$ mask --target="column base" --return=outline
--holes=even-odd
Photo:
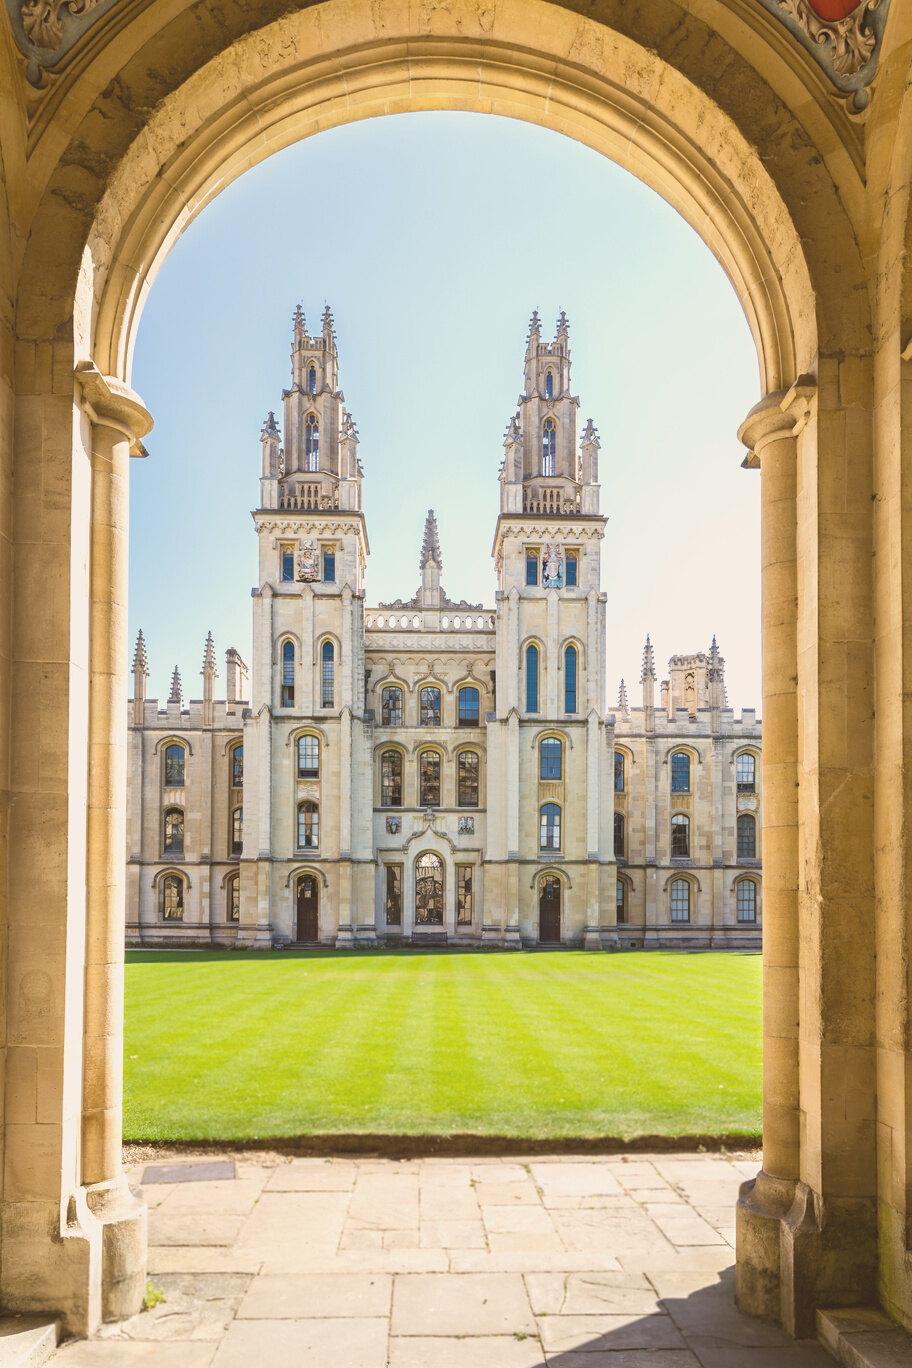
[[[523,950],[521,935],[518,926],[506,927],[503,938],[503,944],[505,949],[514,950]]]
[[[500,927],[494,926],[483,926],[481,940],[482,947],[495,948],[501,948],[503,944],[503,933]]]
[[[600,931],[597,926],[587,926],[584,931],[583,944],[583,949],[589,951],[597,951],[603,949],[603,943]]]
[[[376,930],[374,926],[361,926],[356,928],[354,934],[355,938],[355,942],[358,947],[377,947],[378,941]]]
[[[340,924],[335,940],[335,948],[340,949],[354,949],[354,941],[353,930],[350,924]]]

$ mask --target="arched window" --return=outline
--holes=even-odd
[[[562,779],[562,742],[556,738],[544,738],[540,745],[540,779],[550,781]]]
[[[231,786],[235,788],[239,788],[243,786],[243,745],[236,745],[231,752]]]
[[[184,854],[184,814],[181,808],[173,807],[167,809],[164,814],[164,836],[163,849],[166,854]]]
[[[164,920],[182,921],[184,908],[184,882],[178,875],[168,875],[161,881],[160,890],[160,903],[161,915]]]
[[[281,578],[283,582],[290,582],[294,581],[294,550],[290,547],[283,547],[281,555]]]
[[[164,762],[164,787],[183,787],[185,782],[185,748],[178,744],[173,744],[166,747]]]
[[[566,587],[576,587],[578,584],[578,558],[577,554],[568,552],[565,557],[565,583]]]
[[[316,394],[316,370],[314,365],[311,365],[308,373],[308,392],[312,394]]]
[[[615,857],[625,858],[625,822],[624,815],[620,813],[614,813],[614,851]]]
[[[565,712],[570,714],[577,712],[577,664],[578,654],[575,646],[569,645],[565,652]]]
[[[239,875],[234,875],[229,878],[226,888],[226,905],[227,919],[230,923],[239,921],[240,899],[240,890]]]
[[[671,882],[670,895],[670,917],[672,922],[688,922],[690,918],[690,882],[685,879],[676,879]]]
[[[314,414],[309,414],[305,421],[305,471],[314,472],[319,470],[319,426],[317,418]]]
[[[755,818],[749,814],[740,814],[737,819],[737,858],[756,859],[756,825]]]
[[[425,726],[441,726],[441,694],[440,689],[433,687],[425,687],[420,690],[420,725]]]
[[[283,707],[290,707],[294,705],[295,687],[295,651],[294,642],[287,641],[283,644],[282,653],[283,668],[282,679],[282,690],[281,703]]]
[[[756,765],[754,755],[748,752],[742,752],[737,756],[736,767],[737,793],[755,793],[755,785]]]
[[[397,687],[387,687],[382,690],[381,724],[387,726],[402,726],[402,691]]]
[[[402,754],[396,750],[383,751],[381,758],[381,807],[400,807],[402,802]]]
[[[458,702],[458,726],[478,726],[480,717],[480,697],[479,690],[473,687],[465,687],[460,690]]]
[[[755,923],[756,919],[756,882],[751,879],[741,879],[737,885],[737,922]]]
[[[458,790],[457,801],[459,807],[477,807],[479,802],[479,757],[477,753],[470,751],[463,751],[458,754]]]
[[[539,674],[539,651],[535,645],[530,645],[526,652],[526,712],[535,714],[538,710]]]
[[[239,806],[234,809],[231,815],[231,853],[238,855],[242,853],[243,843],[243,809]]]
[[[621,923],[627,921],[627,880],[618,877],[616,887],[616,922]]]
[[[615,751],[614,756],[614,786],[616,792],[623,792],[625,788],[625,757],[623,752]]]
[[[334,705],[334,643],[330,641],[325,641],[322,648],[322,707],[331,709]]]
[[[320,770],[320,750],[318,737],[311,735],[305,735],[298,738],[297,747],[298,778],[318,778]]]
[[[542,850],[549,849],[560,850],[560,831],[561,813],[558,804],[549,803],[542,806],[540,813],[540,846]]]
[[[678,813],[672,816],[671,823],[671,858],[688,858],[690,854],[690,820],[686,815]]]
[[[298,832],[297,843],[299,849],[308,849],[317,848],[319,844],[319,812],[317,802],[307,800],[298,804]]]
[[[429,852],[420,856],[416,862],[416,891],[415,922],[422,925],[443,925],[443,915],[444,869],[442,861],[438,855]]]
[[[678,752],[671,757],[671,792],[690,792],[690,756],[684,752]]]
[[[554,476],[556,465],[556,425],[553,419],[549,418],[544,421],[542,436],[542,476]]]
[[[420,759],[420,805],[426,807],[437,807],[440,803],[440,756],[438,752],[429,750],[421,752]]]
[[[546,398],[553,398],[554,383],[553,382],[553,373],[549,370],[546,375],[545,388],[545,394]]]

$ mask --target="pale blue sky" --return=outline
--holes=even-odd
[[[731,705],[760,707],[759,574],[759,477],[743,470],[735,429],[759,396],[756,354],[740,305],[719,264],[688,225],[654,193],[605,158],[559,134],[491,116],[435,112],[376,119],[328,131],[277,154],[236,181],[193,223],[170,254],[151,292],[140,326],[132,382],[156,418],[145,461],[131,461],[130,629],[144,629],[150,661],[149,697],[166,698],[173,665],[181,668],[185,697],[200,697],[204,635],[212,630],[221,667],[217,696],[224,696],[224,651],[233,644],[250,663],[251,588],[257,580],[257,547],[250,514],[258,499],[261,423],[288,383],[292,309],[300,301],[312,326],[328,300],[335,314],[342,388],[359,430],[369,539],[368,604],[412,595],[419,580],[418,559],[426,509],[436,508],[443,556],[443,584],[451,597],[494,604],[493,540],[504,429],[517,404],[529,315],[537,306],[549,331],[561,307],[569,314],[574,390],[601,433],[602,510],[609,518],[602,556],[602,585],[608,595],[608,704],[624,674],[632,704],[639,702],[642,645],[651,632],[661,679],[669,655],[707,648],[715,631],[724,657]]]

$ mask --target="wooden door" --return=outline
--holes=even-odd
[[[539,943],[561,943],[561,927],[560,883],[557,878],[548,877],[541,880],[540,887],[539,916]]]
[[[297,888],[297,941],[317,941],[319,937],[318,908],[318,889],[316,876],[308,875],[299,878]]]

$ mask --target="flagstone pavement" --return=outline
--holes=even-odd
[[[150,1280],[167,1299],[92,1341],[62,1345],[52,1357],[53,1368],[260,1368],[572,1368],[833,1368],[833,1359],[816,1344],[797,1344],[779,1329],[741,1315],[733,1305],[734,1207],[739,1183],[757,1172],[757,1160],[707,1154],[490,1159],[283,1159],[276,1155],[238,1164],[236,1179],[149,1185],[143,1189],[150,1208]],[[135,1184],[144,1173],[142,1164],[129,1174]]]

